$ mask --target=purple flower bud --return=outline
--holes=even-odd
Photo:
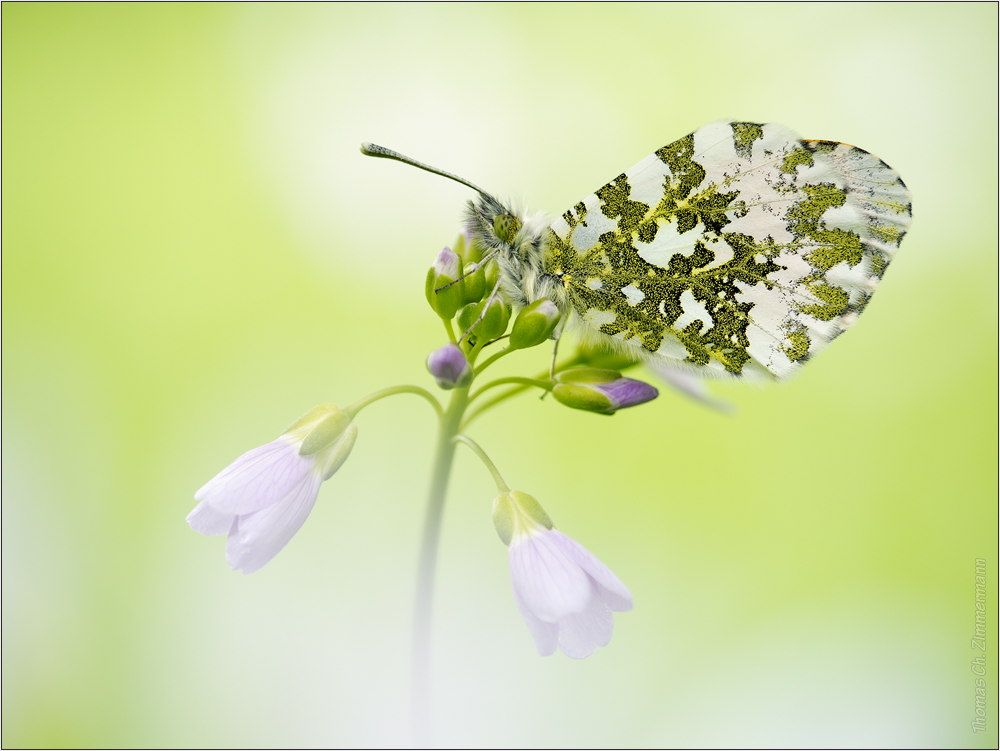
[[[638,380],[623,377],[610,383],[595,386],[607,395],[614,405],[615,410],[638,405],[655,399],[659,392],[654,386]]]
[[[447,390],[455,388],[464,388],[470,385],[473,376],[473,372],[464,354],[456,344],[448,344],[432,352],[427,359],[427,368],[440,388]]]
[[[611,415],[619,409],[635,406],[649,401],[657,397],[659,392],[655,387],[640,381],[624,377],[617,371],[592,368],[576,368],[557,374],[555,385],[552,392],[557,401],[572,408]]]

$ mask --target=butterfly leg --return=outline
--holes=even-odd
[[[458,283],[468,277],[473,275],[498,253],[498,251],[493,250],[477,263],[473,265],[476,267],[463,274],[453,281],[434,290],[436,294]]]
[[[555,367],[559,343],[561,337],[557,337],[555,340],[551,362],[550,367],[550,380],[553,380],[555,375]]]

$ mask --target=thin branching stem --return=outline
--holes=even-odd
[[[500,493],[507,493],[511,490],[506,484],[495,465],[486,453],[477,443],[467,436],[459,434],[453,440],[463,443],[472,449],[491,473]]]
[[[434,409],[439,419],[443,417],[444,411],[441,405],[433,395],[424,389],[414,386],[402,385],[379,390],[353,403],[343,410],[352,418],[363,409],[373,403],[389,396],[406,393],[418,395],[425,399]]]
[[[510,384],[517,384],[524,385],[529,387],[534,386],[549,391],[552,387],[552,381],[548,380],[536,379],[514,376],[510,376],[496,379],[485,384],[470,395],[469,402],[473,401],[484,392],[490,389],[500,386]]]

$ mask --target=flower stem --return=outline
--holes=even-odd
[[[497,395],[478,403],[470,408],[460,427],[462,431],[478,416],[492,407],[527,390],[532,387],[521,384],[513,387]]]
[[[447,410],[442,414],[434,461],[418,566],[416,599],[413,628],[412,704],[413,714],[414,745],[418,747],[430,746],[430,644],[432,607],[436,559],[445,497],[456,445],[455,440],[468,400],[468,389],[454,389]]]
[[[369,405],[381,399],[398,394],[409,393],[420,396],[429,402],[441,420],[444,416],[444,411],[436,398],[426,390],[415,386],[401,385],[382,389],[360,399],[343,409],[353,419],[356,414]]]
[[[527,390],[537,384],[533,383],[521,383],[516,386],[471,407],[461,426],[461,430],[465,430],[468,425],[481,414],[494,406]],[[556,366],[554,370],[557,373],[586,361],[583,357],[578,354],[572,358]],[[499,382],[495,381],[486,384],[474,394],[473,398],[478,397],[486,387],[503,385]],[[535,379],[541,381],[548,377],[548,372],[537,375]]]
[[[543,389],[547,391],[552,389],[553,384],[551,380],[542,380],[513,376],[496,379],[485,384],[480,388],[473,392],[469,399],[471,401],[475,399],[485,391],[492,388],[507,384],[518,384],[526,386],[535,386]]]
[[[511,490],[506,484],[495,465],[482,448],[476,442],[464,435],[459,434],[453,439],[457,442],[462,442],[473,450],[491,473],[500,493],[507,493]]]
[[[479,375],[484,370],[496,361],[502,357],[515,351],[517,351],[508,347],[505,349],[495,353],[491,356],[478,367],[475,370],[475,375]]]

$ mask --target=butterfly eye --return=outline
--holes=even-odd
[[[518,218],[510,214],[502,214],[495,217],[493,223],[493,228],[495,233],[500,240],[506,243],[511,243],[521,226],[521,223]]]

